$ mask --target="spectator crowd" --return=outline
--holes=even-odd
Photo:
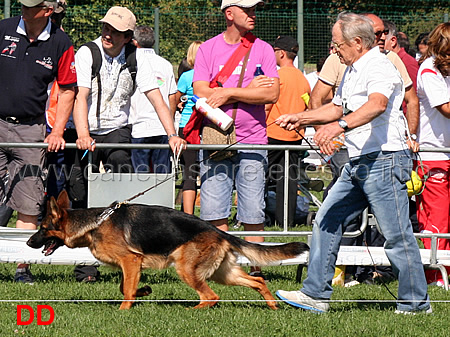
[[[200,197],[200,217],[222,230],[227,230],[233,202],[237,204],[236,220],[248,231],[264,231],[268,190],[276,192],[275,224],[294,226],[302,161],[306,155],[304,151],[290,150],[287,159],[283,150],[247,149],[227,152],[227,156],[215,157],[207,150],[186,150],[188,144],[204,144],[207,131],[237,143],[285,146],[304,144],[305,127],[315,127],[314,141],[323,156],[327,155],[334,176],[317,215],[313,231],[308,276],[300,291],[278,291],[279,298],[294,306],[319,312],[328,312],[335,272],[339,269],[349,285],[399,278],[398,313],[432,312],[426,285],[444,286],[443,275],[437,270],[423,270],[413,230],[428,233],[448,233],[450,228],[450,155],[438,150],[450,146],[450,23],[443,23],[418,37],[412,50],[407,34],[398,30],[396,23],[369,13],[341,13],[333,27],[329,55],[321,55],[315,71],[307,75],[295,67],[299,47],[295,38],[283,35],[268,43],[252,34],[256,24],[257,8],[265,2],[256,0],[222,0],[220,8],[227,26],[224,32],[206,41],[193,41],[179,66],[177,79],[171,63],[154,52],[155,37],[152,27],[137,25],[133,12],[124,7],[112,6],[100,21],[98,38],[81,46],[76,53],[70,40],[63,30],[63,20],[68,7],[65,1],[21,0],[22,15],[0,21],[1,47],[0,142],[46,142],[48,148],[0,148],[0,219],[3,226],[7,224],[12,212],[17,211],[16,228],[36,229],[45,212],[45,199],[67,189],[73,208],[87,208],[86,151],[91,151],[94,172],[172,174],[175,159],[182,153],[182,210],[192,214]],[[361,240],[384,247],[393,268],[384,270],[345,270],[335,264],[339,244],[361,244]],[[235,124],[227,131],[221,131],[196,109],[191,97],[205,97],[210,107],[220,109],[233,118]],[[374,232],[359,240],[343,241],[342,233],[360,225],[360,214],[366,206],[375,217],[383,233]],[[76,266],[74,275],[79,282],[95,282],[100,275],[95,267]],[[100,143],[161,144],[163,149],[95,148]],[[18,264],[14,281],[33,284],[34,280],[29,264]],[[422,189],[409,197],[406,185],[414,169],[422,181]],[[345,148],[337,153],[332,142],[338,137],[345,138]],[[438,249],[450,250],[450,240],[438,239]],[[254,277],[266,277],[258,265],[249,272]],[[263,236],[248,236],[247,241],[263,242]],[[76,143],[78,149],[65,149],[65,143]],[[420,147],[434,148],[436,152],[420,152]],[[430,239],[422,239],[425,248],[431,248]]]

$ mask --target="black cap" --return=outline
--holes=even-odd
[[[290,36],[278,36],[276,40],[271,44],[274,49],[277,48],[290,52],[297,53],[299,49],[298,45],[297,40]]]

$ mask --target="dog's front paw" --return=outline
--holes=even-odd
[[[138,289],[137,292],[136,296],[139,297],[147,296],[152,293],[152,290],[150,286],[147,285],[143,287]]]

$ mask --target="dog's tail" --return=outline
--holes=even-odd
[[[230,240],[230,242],[237,252],[246,257],[253,263],[260,265],[266,265],[272,262],[293,258],[306,252],[309,251],[309,247],[306,243],[300,242],[295,242],[273,245],[267,245],[257,244],[245,241],[236,237],[233,237],[239,240]]]

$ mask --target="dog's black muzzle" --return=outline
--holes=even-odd
[[[28,241],[27,240],[27,245],[31,247],[36,249],[40,248],[44,245],[44,248],[42,252],[45,256],[51,255],[56,249],[63,245],[64,245],[64,243],[61,239],[53,237],[47,237],[40,231],[38,231],[30,237]]]

